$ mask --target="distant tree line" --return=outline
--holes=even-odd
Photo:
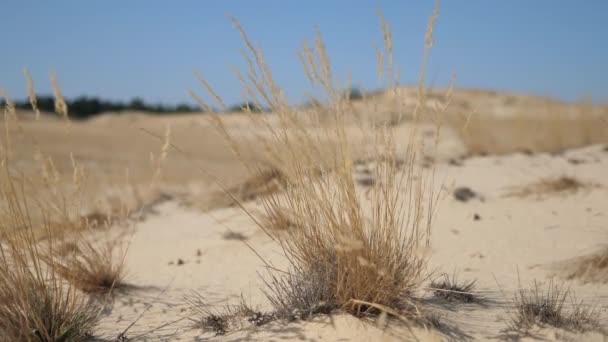
[[[137,97],[127,102],[106,100],[95,97],[81,96],[71,100],[66,99],[66,103],[68,107],[69,116],[76,119],[85,119],[96,115],[105,112],[141,111],[160,114],[167,113],[184,113],[199,112],[203,111],[199,107],[184,103],[175,105],[155,104],[146,103],[143,99]],[[47,112],[54,112],[55,106],[55,101],[53,96],[47,96],[37,96],[37,105],[40,111]],[[32,108],[28,99],[15,101],[15,107],[18,109],[28,110]],[[0,101],[0,104],[4,105],[4,101]]]
[[[244,102],[228,107],[226,111],[229,112],[248,112],[259,113],[266,112],[269,110],[266,108],[264,108],[257,104],[253,102]]]
[[[183,113],[202,112],[203,110],[197,106],[184,103],[175,105],[157,104],[146,103],[142,98],[136,97],[127,102],[119,101],[106,100],[95,97],[83,95],[73,99],[65,99],[67,104],[70,117],[76,119],[85,119],[106,112],[141,111],[154,114]],[[269,109],[260,106],[252,102],[244,102],[229,107],[225,110],[228,112],[243,112],[248,111],[256,113],[268,112]],[[53,96],[47,95],[39,95],[37,98],[37,105],[40,111],[45,112],[53,113],[55,109],[55,100]],[[363,98],[361,90],[354,87],[345,91],[345,96],[350,100],[357,100]],[[31,110],[29,99],[15,101],[16,109]],[[4,106],[4,100],[0,100],[0,106]]]

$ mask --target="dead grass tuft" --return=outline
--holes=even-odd
[[[45,156],[39,151],[29,165],[40,165],[41,173],[32,177],[16,166],[23,165],[13,160],[13,138],[10,132],[16,131],[23,140],[25,132],[20,130],[13,107],[6,105],[4,119],[5,133],[0,140],[0,341],[80,341],[90,337],[99,320],[103,301],[84,293],[80,289],[89,290],[112,287],[122,272],[123,259],[118,259],[105,252],[111,250],[110,243],[103,249],[82,238],[83,231],[91,228],[87,219],[80,216],[82,207],[81,201],[86,177],[84,169],[71,154],[70,158],[73,169],[69,186],[61,182],[61,176],[51,158]],[[57,109],[66,119],[66,128],[69,128],[68,112],[54,76],[52,77]],[[33,88],[33,83],[28,79],[29,86]],[[36,101],[30,98],[33,107]],[[36,195],[32,196],[32,187]]]
[[[99,320],[99,308],[97,304],[89,301],[80,294],[62,288],[62,283],[56,279],[35,279],[34,275],[20,274],[6,275],[14,271],[0,270],[0,282],[4,288],[0,292],[1,303],[0,314],[0,341],[79,341],[91,336]]]
[[[338,274],[337,255],[333,255],[333,261],[328,263],[328,259],[324,256],[315,262],[298,268],[294,268],[284,275],[271,274],[271,280],[267,282],[266,295],[275,309],[275,314],[278,318],[290,321],[310,318],[318,314],[329,314],[342,307],[345,303],[340,301],[334,287],[338,282],[336,278]]]
[[[520,289],[515,293],[513,310],[509,315],[507,322],[507,331],[522,333],[527,334],[529,330],[535,327],[542,327],[546,325],[567,330],[581,332],[599,330],[599,311],[593,306],[588,306],[576,300],[574,295],[569,288],[564,290],[562,285],[558,285],[550,281],[544,291],[536,281],[532,289]],[[571,303],[566,303],[569,298]]]
[[[62,253],[52,252],[62,256],[56,257],[45,257],[48,264],[55,269],[56,272],[70,282],[79,289],[87,293],[106,294],[125,286],[124,280],[125,274],[124,259],[126,254],[126,250],[119,251],[120,242],[108,237],[104,237],[97,241],[84,238],[80,238],[78,242],[67,243],[71,247],[71,253]]]
[[[311,86],[324,92],[324,109],[313,106],[304,112],[289,103],[283,90],[277,85],[260,49],[250,41],[240,24],[233,18],[233,23],[246,44],[247,77],[236,71],[246,96],[277,115],[271,122],[257,116],[259,146],[263,146],[271,165],[280,166],[278,170],[260,172],[256,165],[248,165],[254,175],[244,186],[226,191],[257,225],[279,244],[289,262],[288,270],[278,270],[267,264],[269,276],[266,280],[266,293],[278,317],[288,319],[304,318],[338,309],[360,316],[384,312],[397,317],[413,317],[421,315],[413,300],[424,279],[432,221],[439,196],[435,193],[433,168],[423,168],[422,132],[414,125],[402,155],[397,152],[394,128],[386,124],[368,126],[367,122],[347,128],[352,105],[342,89],[349,89],[350,85],[343,86],[334,73],[321,34],[317,29],[314,41],[304,44],[298,55]],[[359,146],[364,146],[370,160],[376,160],[370,171],[378,181],[367,192],[371,206],[365,210],[361,203],[361,195],[353,177],[355,161],[361,159],[361,151],[353,151]],[[379,49],[379,76],[387,80],[391,89],[396,89],[398,82],[392,60],[392,37],[389,26],[380,15],[384,40],[383,49]],[[395,117],[437,117],[442,112],[425,113],[425,72],[421,70],[418,90],[419,102],[413,113],[407,113],[398,101],[393,101]],[[216,129],[229,143],[239,160],[248,163],[223,123],[221,115],[211,113],[208,117]],[[437,6],[430,18],[425,38],[424,61],[433,45],[433,27],[438,14]],[[243,203],[261,193],[265,195],[259,198],[266,214],[261,220]],[[220,108],[224,103],[214,90],[197,73],[197,78]],[[205,109],[213,108],[200,97],[191,93],[196,101]],[[351,137],[356,129],[361,129],[356,138]],[[216,314],[209,323],[217,324]]]
[[[215,334],[215,336],[221,336],[251,326],[262,326],[276,319],[272,314],[267,314],[253,308],[241,297],[241,301],[235,305],[214,306],[208,303],[204,297],[195,292],[186,298],[191,314],[196,318],[191,319],[194,327]]]
[[[505,195],[508,197],[525,197],[534,196],[541,197],[559,194],[570,194],[578,192],[578,191],[596,186],[593,184],[583,182],[573,177],[567,176],[561,176],[559,177],[542,179],[537,182],[523,186],[514,188]]]
[[[451,302],[458,302],[471,303],[479,300],[478,296],[475,294],[476,282],[475,280],[462,282],[459,282],[455,275],[450,276],[444,273],[440,280],[435,279],[430,285],[432,291],[434,296]]]
[[[42,256],[51,250],[48,244],[38,244],[32,223],[29,206],[15,178],[5,178],[6,174],[0,178],[0,198],[6,206],[0,212],[0,228],[3,238],[0,242],[0,341],[64,341],[81,340],[90,335],[99,319],[100,310],[99,305],[77,290],[70,283],[66,282],[45,262],[54,260],[55,255],[49,254],[51,260]],[[46,230],[51,229],[47,220],[41,223]]]

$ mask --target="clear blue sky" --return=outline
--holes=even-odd
[[[401,66],[404,82],[415,82],[421,60],[424,31],[433,6],[433,0],[362,1],[320,0],[160,1],[149,0],[61,1],[3,0],[0,6],[0,83],[17,99],[27,95],[21,68],[28,67],[33,75],[39,93],[50,93],[48,74],[51,69],[56,71],[65,95],[69,97],[85,94],[124,100],[138,95],[147,101],[171,103],[190,101],[185,90],[199,88],[190,70],[197,68],[229,103],[241,100],[238,82],[229,68],[230,63],[243,68],[239,51],[244,46],[225,14],[230,13],[239,19],[251,38],[262,47],[275,77],[292,99],[299,99],[308,87],[295,53],[304,38],[313,36],[315,23],[323,32],[333,65],[341,75],[350,70],[353,80],[368,89],[378,88],[374,43],[381,43],[381,37],[375,6],[380,6],[393,29],[396,63]],[[511,0],[507,1],[467,0],[443,0],[435,33],[436,42],[428,69],[429,82],[437,86],[446,85],[453,71],[457,74],[457,85],[535,93],[570,100],[589,94],[601,100],[608,99],[608,1]]]

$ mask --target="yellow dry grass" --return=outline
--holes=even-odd
[[[97,290],[102,287],[111,288],[119,284],[122,279],[122,270],[124,259],[108,253],[116,246],[108,242],[102,249],[99,245],[84,242],[82,233],[89,228],[88,221],[82,219],[81,197],[86,179],[86,172],[83,166],[76,161],[73,154],[68,155],[73,172],[67,177],[58,171],[52,159],[39,151],[33,155],[29,165],[38,165],[40,172],[33,174],[23,167],[22,156],[17,157],[14,150],[15,138],[19,140],[33,139],[27,136],[7,94],[2,93],[7,104],[4,109],[3,134],[0,139],[0,341],[66,341],[81,340],[91,335],[100,317],[102,302],[92,300],[78,289],[90,291]],[[64,115],[69,130],[67,110],[56,81],[53,76],[53,84],[57,98],[57,110]],[[76,242],[77,248],[66,248],[67,237]],[[71,179],[68,187],[61,181],[62,177]],[[33,87],[33,83],[26,72],[29,87]],[[35,99],[30,99],[35,111]]]
[[[425,277],[434,214],[439,196],[435,191],[433,168],[424,168],[421,132],[415,127],[422,120],[432,120],[437,126],[436,142],[444,119],[461,133],[461,138],[471,153],[507,153],[517,151],[555,151],[586,144],[606,142],[605,110],[590,106],[574,107],[547,103],[544,114],[499,117],[477,114],[473,104],[455,97],[453,86],[438,95],[425,88],[425,66],[433,41],[433,28],[438,15],[437,7],[429,19],[422,66],[412,101],[407,102],[393,62],[391,29],[380,13],[383,43],[378,51],[378,73],[387,83],[387,92],[364,95],[362,100],[351,101],[343,89],[350,89],[349,81],[340,81],[333,72],[320,31],[298,54],[310,84],[325,93],[324,103],[310,98],[312,105],[303,110],[290,104],[275,79],[260,50],[253,45],[238,22],[232,20],[247,48],[247,76],[236,70],[248,103],[267,108],[274,114],[264,117],[247,111],[243,116],[251,124],[251,134],[259,149],[248,148],[249,140],[234,135],[232,118],[215,114],[202,98],[191,92],[194,99],[211,114],[202,119],[184,116],[166,133],[160,152],[150,155],[151,150],[157,151],[157,141],[133,139],[134,128],[123,121],[72,123],[56,77],[52,76],[57,111],[65,121],[21,122],[7,94],[2,135],[0,189],[0,340],[50,340],[80,338],[92,332],[100,311],[83,292],[106,293],[122,284],[125,252],[116,252],[114,240],[90,241],[86,236],[95,220],[100,227],[108,219],[122,218],[150,201],[150,183],[180,185],[201,179],[201,174],[192,171],[191,162],[206,161],[204,181],[218,185],[224,190],[213,203],[240,206],[282,249],[291,267],[279,271],[270,266],[266,292],[279,317],[291,317],[342,309],[358,316],[383,312],[406,320],[423,318],[414,299]],[[123,206],[123,197],[110,204],[108,212],[92,211],[83,215],[84,203],[99,197],[105,184],[126,184],[134,197],[133,203]],[[563,177],[553,180],[545,180],[510,195],[519,196],[575,191],[588,186],[572,178]],[[369,161],[374,183],[365,192],[370,200],[369,207],[361,202],[362,191],[353,178],[354,165],[360,160]],[[405,124],[413,125],[404,154],[398,152],[394,126]],[[228,106],[198,72],[195,76],[222,111]],[[140,128],[161,135],[166,119],[147,119]],[[30,101],[36,119],[40,118],[31,76],[25,71]],[[257,197],[265,212],[259,216],[244,203]],[[187,157],[186,162],[169,154],[169,146],[179,146]],[[454,98],[460,112],[445,117]],[[234,186],[223,186],[246,175],[250,178]],[[85,173],[92,164],[97,164],[97,174]],[[66,144],[75,148],[69,156],[64,153]],[[605,258],[591,264],[603,268]],[[93,183],[88,194],[84,191],[87,181]],[[227,158],[229,150],[237,156],[236,161]],[[113,129],[99,130],[103,124]],[[218,147],[220,138],[227,143]],[[359,130],[355,139],[352,130]]]
[[[324,91],[327,102],[323,107],[313,106],[303,111],[289,104],[259,49],[254,46],[239,23],[233,19],[233,24],[240,33],[248,50],[246,57],[249,78],[240,77],[247,101],[270,109],[277,116],[272,123],[263,118],[256,121],[262,133],[255,136],[265,152],[264,158],[283,178],[282,192],[267,192],[260,200],[265,212],[260,219],[237,195],[229,195],[264,231],[279,244],[290,263],[290,268],[279,272],[270,267],[267,294],[278,315],[285,318],[330,311],[334,308],[341,308],[356,315],[382,311],[402,317],[419,317],[412,299],[424,276],[433,215],[438,197],[434,191],[432,170],[422,169],[420,132],[414,129],[409,137],[405,156],[396,155],[395,140],[391,126],[370,126],[359,122],[362,137],[369,148],[366,160],[376,160],[372,173],[380,181],[370,190],[371,206],[369,211],[363,208],[353,176],[353,164],[360,159],[346,127],[350,117],[350,101],[341,89],[350,87],[348,83],[342,84],[333,73],[321,34],[318,30],[312,43],[304,43],[299,56],[311,85]],[[209,120],[232,148],[237,158],[245,164],[255,179],[266,179],[265,172],[258,163],[250,163],[225,125],[222,116],[210,113]],[[398,84],[393,71],[390,26],[380,17],[385,38],[379,68],[391,88]],[[425,61],[432,46],[432,30],[437,14],[437,7],[429,21],[424,53]],[[221,109],[225,104],[203,78],[196,74],[203,87]],[[422,69],[418,91],[421,102],[425,97],[424,74]],[[199,96],[191,92],[194,99],[206,110],[213,108]],[[420,104],[414,117],[421,116],[425,108]],[[312,123],[317,123],[314,129],[307,129]],[[440,113],[423,113],[437,117]]]
[[[0,244],[0,341],[37,341],[80,340],[91,334],[99,318],[100,307],[90,300],[62,278],[54,269],[54,239],[49,239],[45,244],[39,244],[36,238],[30,212],[39,209],[43,218],[48,217],[49,213],[45,207],[35,207],[25,199],[19,180],[3,174],[0,180],[0,198],[4,205],[0,213],[0,230],[2,237]],[[36,223],[52,235],[47,219]],[[8,165],[6,158],[3,164]]]
[[[540,99],[539,103],[522,108],[512,114],[503,116],[487,115],[488,108],[480,108],[476,111],[463,112],[458,115],[448,116],[448,122],[456,129],[470,154],[502,154],[518,152],[528,152],[532,153],[543,152],[556,153],[567,149],[596,144],[608,143],[608,108],[604,106],[595,106],[588,104],[568,104]]]

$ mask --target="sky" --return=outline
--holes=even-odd
[[[114,100],[127,100],[137,96],[149,102],[175,103],[192,102],[187,94],[188,88],[204,94],[192,73],[196,68],[229,104],[242,101],[239,83],[230,68],[231,64],[244,71],[246,66],[240,54],[244,46],[237,31],[233,28],[227,14],[235,16],[246,30],[250,39],[261,47],[277,82],[292,101],[300,101],[309,87],[296,53],[305,39],[313,38],[315,24],[321,31],[336,74],[343,78],[349,73],[352,82],[367,89],[377,89],[387,85],[377,79],[375,45],[381,45],[382,37],[376,8],[380,8],[392,28],[395,64],[400,66],[402,83],[409,84],[417,80],[422,58],[425,31],[433,6],[433,0],[349,0],[224,0],[177,0],[171,1],[141,0],[116,0],[94,1],[70,0],[43,1],[25,0],[2,0],[0,7],[0,87],[4,87],[13,98],[24,98],[28,92],[22,70],[25,66],[31,71],[38,94],[51,94],[49,72],[55,71],[65,96],[91,95]],[[457,86],[531,93],[569,100],[590,96],[603,101],[608,98],[608,25],[605,21],[608,1],[526,0],[495,1],[483,0],[443,0],[435,31],[435,40],[427,70],[428,85],[439,87],[447,85],[455,73]]]

